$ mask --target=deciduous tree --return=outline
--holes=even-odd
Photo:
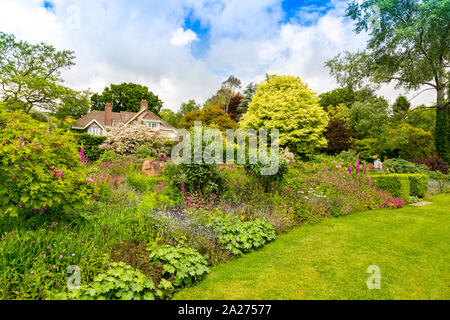
[[[328,117],[326,113],[318,104],[319,100],[314,92],[303,83],[299,77],[274,75],[268,76],[258,86],[247,111],[242,118],[240,123],[243,128],[251,129],[278,129],[280,134],[280,145],[284,146],[288,146],[290,150],[299,153],[310,153],[318,148],[322,148],[326,146],[326,140],[323,134],[328,123]]]
[[[104,110],[105,103],[109,102],[112,104],[113,112],[127,111],[130,112],[138,112],[140,109],[140,101],[143,99],[147,100],[148,104],[148,109],[158,115],[161,108],[162,108],[163,102],[152,92],[145,86],[133,83],[122,83],[117,85],[113,84],[103,90],[102,94],[94,94],[91,98],[93,110]]]
[[[341,84],[350,86],[368,79],[378,83],[387,83],[394,82],[397,87],[402,87],[408,90],[434,90],[436,94],[436,122],[435,139],[436,149],[439,155],[446,160],[450,162],[450,104],[448,97],[450,90],[449,80],[450,76],[450,0],[364,0],[362,1],[352,1],[347,8],[347,16],[354,20],[356,32],[368,31],[370,36],[365,52],[359,52],[355,54],[347,53],[343,58],[339,56],[327,62],[331,72]]]
[[[60,98],[66,94],[68,89],[62,86],[63,81],[61,75],[62,70],[70,68],[74,63],[74,52],[67,50],[58,51],[53,46],[43,43],[35,44],[31,44],[24,41],[17,41],[14,36],[0,32],[0,97],[9,110],[20,109],[28,113],[34,108],[45,109],[54,113],[60,104]]]

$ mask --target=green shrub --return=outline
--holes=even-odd
[[[99,158],[98,161],[102,163],[112,161],[117,159],[121,157],[122,156],[118,154],[111,150],[106,150],[108,151],[104,151]]]
[[[184,182],[184,187],[186,191],[199,191],[203,193],[219,193],[225,191],[227,180],[222,168],[215,164],[178,164],[178,165],[168,161],[163,168],[163,175],[167,177],[170,180],[172,185],[175,190],[181,190],[181,186]]]
[[[135,270],[130,266],[122,262],[117,263],[111,263],[111,268],[105,273],[100,274],[95,277],[93,282],[87,286],[79,289],[73,289],[68,293],[60,293],[53,295],[52,299],[57,300],[73,299],[88,300],[149,300],[162,299],[171,294],[173,288],[170,282],[162,278],[157,289],[152,278],[148,278],[139,271]]]
[[[416,165],[416,164],[403,159],[397,158],[393,158],[387,160],[383,162],[383,169],[390,173],[422,173],[427,174],[429,170],[426,166],[422,165]]]
[[[205,275],[209,273],[209,269],[207,265],[207,260],[199,253],[192,248],[174,247],[167,245],[147,248],[150,252],[150,260],[154,263],[161,263],[163,266],[163,275],[167,276],[167,278],[173,278],[172,282],[174,287],[179,288],[192,285],[201,280]]]
[[[11,113],[0,110],[0,140],[2,144],[0,151],[1,164],[0,169],[0,215],[32,214],[38,212],[42,213],[49,208],[68,210],[87,203],[93,187],[85,181],[86,172],[85,166],[81,161],[71,132],[51,131],[47,129],[47,125],[34,120],[28,115],[21,112]]]
[[[103,151],[99,149],[99,145],[100,145],[108,138],[104,136],[94,136],[86,133],[82,133],[80,134],[75,134],[75,137],[77,141],[78,147],[80,149],[82,145],[83,147],[84,153],[87,159],[91,161],[95,161],[98,160]]]
[[[424,197],[427,191],[428,187],[428,176],[424,174],[408,174],[406,175],[409,181],[410,187],[410,195],[422,198]]]
[[[410,184],[407,175],[403,174],[388,174],[384,175],[376,175],[371,178],[377,188],[388,192],[394,197],[401,197],[404,201],[408,203],[410,198]]]
[[[271,240],[275,239],[275,232],[272,226],[264,220],[260,219],[255,219],[257,220],[243,222],[238,217],[228,218],[214,217],[209,220],[209,225],[214,231],[222,248],[230,251],[237,256],[261,247]]]
[[[244,168],[247,174],[254,177],[264,185],[265,192],[269,192],[273,187],[276,184],[282,181],[284,176],[288,171],[289,167],[287,161],[280,157],[279,159],[278,170],[273,174],[263,174],[263,169],[266,168],[266,169],[270,168],[271,164],[263,164],[259,161],[255,164],[245,163]]]
[[[155,156],[157,154],[151,150],[150,149],[147,145],[142,145],[136,150],[135,154],[140,158],[150,158]]]

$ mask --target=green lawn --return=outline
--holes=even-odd
[[[369,299],[450,299],[450,193],[428,198],[433,203],[422,207],[409,206],[396,210],[385,209],[353,214],[343,217],[326,219],[319,224],[305,225],[279,237],[262,249],[213,268],[207,278],[198,285],[184,290],[175,295],[174,299]],[[366,281],[369,276],[366,272],[369,265],[378,265],[381,271],[381,289],[368,290]]]

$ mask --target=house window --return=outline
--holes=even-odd
[[[100,128],[96,127],[89,127],[87,132],[92,135],[100,135]]]
[[[159,130],[159,123],[157,122],[152,122],[148,121],[144,123],[147,124],[145,125],[153,130]]]

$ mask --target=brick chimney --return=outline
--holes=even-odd
[[[142,99],[140,103],[140,109],[141,111],[145,109],[146,111],[148,108],[148,104],[147,100],[143,99]]]
[[[112,107],[111,103],[106,103],[105,106],[105,125],[108,126],[112,126]]]

